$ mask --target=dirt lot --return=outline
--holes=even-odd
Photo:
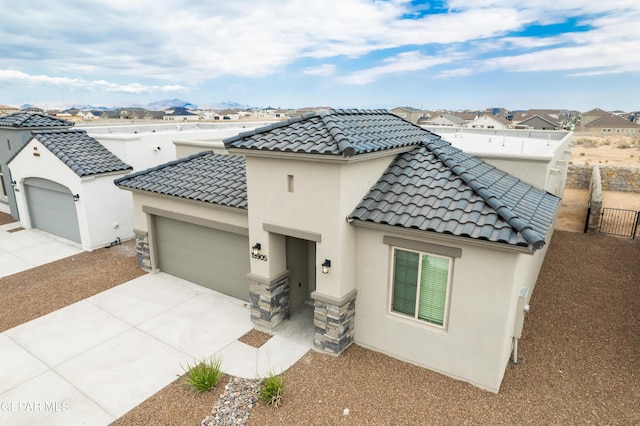
[[[625,136],[614,134],[603,136],[590,133],[582,133],[576,132],[573,139],[574,145],[571,150],[572,154],[570,160],[573,165],[594,165],[628,167],[640,167],[640,135],[630,136]]]
[[[574,232],[583,232],[585,224],[588,207],[589,195],[588,190],[566,188],[564,194],[561,204],[559,215],[556,224],[556,229]],[[608,208],[625,209],[640,211],[640,193],[612,192],[608,191],[603,193],[603,205]]]

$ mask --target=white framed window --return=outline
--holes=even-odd
[[[403,248],[392,247],[391,295],[389,305],[390,313],[396,314],[443,328],[447,327],[447,322],[453,263],[453,257],[434,254]]]

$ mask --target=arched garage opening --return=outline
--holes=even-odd
[[[24,184],[27,205],[29,213],[31,227],[39,229],[79,243],[81,239],[75,202],[72,193],[67,187],[52,181],[40,178],[26,178]]]

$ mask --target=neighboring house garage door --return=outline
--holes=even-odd
[[[249,301],[249,288],[246,274],[250,271],[249,258],[249,244],[247,236],[219,230],[159,216],[155,216],[155,235],[157,251],[157,258],[160,270],[198,284],[243,300]]]
[[[55,182],[39,178],[29,178],[25,180],[25,188],[31,226],[79,243],[81,242],[76,206],[72,194],[68,188]]]

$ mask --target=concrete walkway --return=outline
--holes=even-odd
[[[249,378],[262,377],[270,371],[284,371],[300,359],[311,347],[277,334],[258,350],[236,340],[253,328],[247,303],[164,273],[148,274],[39,318],[6,331],[0,335],[0,425],[78,425],[82,424],[107,425],[133,408],[183,374],[185,365],[213,356],[221,357],[223,370],[229,374]]]

